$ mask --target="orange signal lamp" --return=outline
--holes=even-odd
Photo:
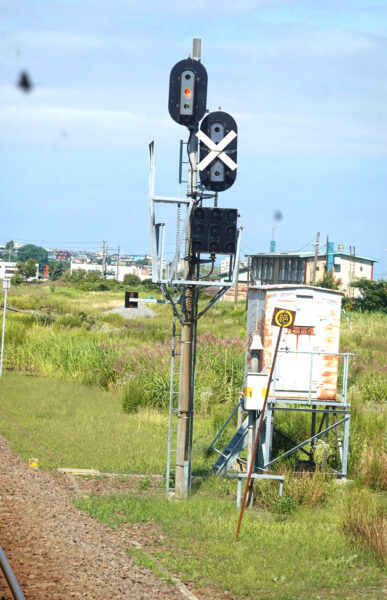
[[[192,92],[191,90],[187,88],[187,89],[184,90],[184,93],[187,98],[191,98],[192,96]]]

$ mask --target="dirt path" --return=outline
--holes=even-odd
[[[47,473],[30,468],[15,455],[4,438],[0,437],[0,544],[4,550],[27,600],[69,600],[76,598],[108,600],[129,598],[133,600],[161,599],[166,600],[186,600],[187,596],[178,589],[169,586],[145,568],[135,565],[123,548],[131,546],[128,531],[112,531],[76,509],[70,502],[68,490]]]

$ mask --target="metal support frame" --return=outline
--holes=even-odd
[[[225,288],[224,293],[236,283],[237,271],[236,267],[239,263],[241,243],[241,233],[242,229],[238,227],[237,236],[236,251],[232,270],[229,281],[220,280],[212,281],[179,278],[177,271],[179,256],[180,258],[180,245],[183,241],[182,237],[177,234],[177,243],[176,250],[169,276],[164,277],[161,268],[164,259],[163,252],[163,243],[157,245],[157,237],[156,230],[161,224],[156,223],[155,214],[155,203],[175,204],[178,209],[185,205],[186,207],[186,213],[184,221],[183,230],[186,231],[189,225],[190,215],[196,199],[192,198],[179,198],[155,196],[155,172],[156,150],[156,142],[152,141],[149,145],[150,168],[149,171],[149,202],[151,233],[152,263],[152,279],[155,283],[176,286],[218,287]],[[216,198],[216,194],[201,194],[200,190],[196,190],[195,195],[199,198]]]
[[[212,199],[217,205],[217,194],[205,193],[197,183],[196,163],[197,159],[197,139],[192,129],[187,146],[189,154],[189,164],[187,199],[155,196],[155,174],[156,144],[154,140],[149,146],[150,167],[149,172],[149,202],[152,256],[152,280],[159,284],[164,296],[171,306],[173,313],[173,323],[168,444],[166,483],[166,495],[171,493],[171,476],[173,469],[171,463],[171,453],[176,451],[175,485],[175,493],[177,497],[186,498],[191,485],[195,368],[197,321],[236,283],[241,245],[241,227],[237,231],[236,248],[235,255],[230,256],[229,280],[209,281],[200,277],[200,263],[192,252],[190,240],[190,217],[193,208],[205,199]],[[164,267],[165,223],[156,223],[155,208],[156,203],[175,204],[177,209],[176,230],[176,249],[170,272]],[[178,407],[174,401],[176,393],[175,385],[176,370],[175,355],[176,327],[179,322],[181,328]],[[215,295],[202,310],[198,313],[198,288],[215,287],[219,288]],[[179,166],[179,194],[181,188],[183,155],[181,143]],[[179,260],[182,255],[185,261],[184,275],[180,277],[178,271]],[[172,449],[174,432],[176,436],[176,450]],[[181,220],[181,210],[185,205],[185,215]],[[176,430],[173,418],[173,414],[177,415]],[[176,290],[184,288],[178,298]],[[181,244],[184,244],[183,255],[181,251]],[[170,290],[171,285],[174,291]]]
[[[242,398],[233,410],[228,418],[215,437],[212,441],[207,450],[207,451],[214,450],[220,454],[222,453],[214,447],[215,444],[235,414],[242,404]]]
[[[284,350],[278,350],[283,354],[305,354],[310,356],[309,388],[305,399],[285,398],[278,398],[276,394],[276,371],[274,378],[273,390],[268,404],[266,417],[267,425],[265,444],[264,463],[260,465],[262,469],[266,470],[281,459],[288,457],[299,450],[303,450],[306,445],[310,444],[311,448],[310,453],[312,459],[316,440],[323,437],[325,442],[325,449],[327,445],[329,431],[334,430],[336,434],[341,470],[334,473],[340,477],[345,478],[347,474],[349,435],[350,409],[348,402],[348,380],[349,358],[354,354],[346,353],[303,352]],[[271,457],[271,443],[270,434],[274,420],[275,411],[292,412],[305,412],[311,414],[311,436],[280,456],[273,459]],[[313,359],[315,355],[324,356],[335,356],[343,358],[343,377],[340,400],[333,401],[323,400],[318,400],[312,397]],[[316,434],[316,419],[319,413],[323,416]],[[336,421],[329,426],[329,414],[333,414]],[[341,438],[338,431],[343,425],[343,433]],[[327,456],[325,451],[324,464],[326,465]],[[341,419],[337,421],[336,415],[341,415]]]
[[[341,469],[338,471],[331,468],[331,474],[341,478],[346,478],[347,474],[350,424],[350,409],[347,390],[348,381],[349,359],[353,354],[347,353],[333,353],[315,352],[311,353],[299,352],[305,354],[337,356],[343,358],[343,381],[338,400],[320,400],[311,397],[310,388],[306,393],[304,398],[277,398],[276,393],[276,367],[274,371],[272,390],[268,400],[265,420],[266,430],[263,434],[263,441],[259,457],[258,470],[265,471],[280,460],[289,456],[299,450],[306,454],[309,460],[313,460],[315,442],[322,437],[326,442],[329,431],[334,431],[336,435],[338,455]],[[292,448],[280,456],[272,458],[272,435],[274,427],[274,420],[275,412],[306,413],[311,414],[311,435],[305,440],[298,444],[292,440],[287,440],[294,444]],[[221,455],[221,451],[213,447],[216,441],[220,436],[243,401],[243,399],[234,409],[232,413],[215,438],[209,448],[214,450]],[[333,416],[334,422],[329,425],[329,415]],[[292,353],[285,350],[278,350],[282,353]],[[313,379],[309,376],[309,387]],[[304,448],[310,443],[310,450]],[[314,362],[310,360],[311,370]],[[255,411],[246,411],[250,414]]]
[[[286,477],[282,475],[262,474],[253,473],[251,476],[252,479],[261,480],[277,480],[279,483],[278,496],[282,498],[283,490],[283,484]],[[228,473],[226,477],[233,478],[238,478],[237,492],[236,505],[239,510],[241,505],[242,495],[242,480],[247,478],[247,473]]]
[[[338,428],[341,424],[349,424],[350,419],[350,415],[348,409],[345,413],[344,418],[323,429],[302,442],[283,454],[268,462],[264,465],[264,469],[266,469],[285,457],[289,456],[313,441],[323,436],[327,441],[327,435],[330,430]],[[341,459],[341,472],[337,472],[337,474],[343,477],[346,477],[347,471],[347,462],[344,463],[344,458],[345,452],[343,452],[343,459]],[[324,420],[329,416],[330,410],[324,411]],[[344,438],[348,444],[348,442],[346,433],[344,433]],[[301,412],[301,410],[294,409],[292,411]],[[276,410],[272,406],[271,411]],[[308,412],[314,412],[312,410]],[[305,413],[305,408],[303,410]]]

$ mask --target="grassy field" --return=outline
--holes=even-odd
[[[152,565],[152,556],[191,585],[230,592],[231,598],[287,599],[382,598],[382,566],[386,564],[387,523],[386,516],[387,461],[386,456],[386,379],[387,315],[349,313],[350,324],[342,319],[341,351],[355,352],[350,368],[349,392],[352,408],[349,474],[355,483],[337,487],[322,474],[296,478],[284,464],[281,468],[286,474],[283,500],[278,500],[275,485],[261,482],[256,488],[257,506],[247,511],[238,543],[233,543],[237,518],[235,506],[236,484],[228,480],[204,479],[186,503],[167,502],[160,494],[145,489],[122,496],[77,500],[77,504],[95,517],[115,527],[151,522],[161,530],[163,543],[155,542],[136,553],[136,560]],[[24,460],[37,456],[41,468],[52,469],[59,467],[93,468],[103,472],[164,474],[166,461],[171,312],[169,306],[153,305],[156,318],[128,321],[106,310],[123,304],[123,291],[85,292],[60,283],[55,285],[21,286],[11,289],[7,305],[24,312],[8,312],[5,340],[5,368],[0,383],[0,431]],[[220,302],[200,321],[199,330],[193,458],[193,473],[207,474],[214,459],[204,453],[215,432],[238,399],[243,378],[245,310],[242,303],[235,311],[231,303]],[[287,426],[295,430],[302,425],[290,421]]]
[[[312,509],[301,509],[289,515],[253,509],[247,510],[238,542],[234,543],[238,513],[232,500],[235,491],[231,484],[210,480],[186,502],[169,502],[163,498],[137,493],[105,498],[97,497],[76,501],[77,506],[114,528],[135,523],[157,523],[167,541],[160,541],[160,536],[144,548],[144,555],[154,556],[167,568],[192,586],[200,588],[210,588],[229,593],[232,598],[240,599],[244,598],[266,600],[307,600],[328,598],[355,599],[381,599],[381,573],[372,555],[351,545],[341,530],[341,504],[347,491],[342,489],[335,490],[328,504]]]
[[[40,468],[51,469],[63,467],[96,469],[103,472],[124,473],[165,474],[168,421],[167,412],[162,413],[151,408],[145,408],[134,414],[124,414],[119,395],[90,386],[12,372],[6,372],[0,380],[0,433],[11,441],[13,448],[26,462],[29,457],[38,457]],[[210,419],[203,419],[196,425],[194,470],[201,470],[209,465],[204,452],[207,441],[212,435]]]

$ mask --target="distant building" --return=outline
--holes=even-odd
[[[247,267],[242,267],[240,266],[238,274],[238,279],[237,300],[242,300],[247,299],[247,290],[249,279],[249,272]],[[222,298],[222,299],[230,301],[235,301],[235,286],[234,286],[227,291]],[[219,279],[226,281],[228,280],[228,273],[222,273]]]
[[[228,274],[230,267],[230,256],[226,256],[221,262],[221,265],[220,270],[221,274]],[[248,260],[246,259],[241,259],[239,262],[239,267],[240,271],[243,269],[248,267]]]
[[[13,276],[18,271],[16,262],[5,262],[0,261],[0,280],[1,280],[5,279],[10,280]],[[34,279],[39,277],[39,264],[36,264],[36,274],[35,276],[28,279],[28,281],[34,280]]]
[[[16,262],[5,262],[0,261],[0,280],[1,280],[5,279],[10,280],[17,270],[16,266]]]
[[[142,280],[151,278],[151,268],[146,266],[138,265],[127,266],[121,265],[118,268],[118,280],[123,281],[125,275],[130,274],[135,275]],[[95,271],[102,273],[102,265],[94,263],[83,263],[72,261],[70,267],[71,274],[74,270]],[[107,279],[117,279],[117,266],[106,264],[106,275]]]
[[[289,251],[261,253],[253,254],[248,256],[249,268],[240,268],[239,272],[237,296],[239,300],[247,298],[247,286],[253,285],[300,284],[313,285],[313,275],[315,267],[315,284],[321,281],[327,272],[333,271],[336,279],[341,281],[338,288],[349,297],[355,297],[359,295],[359,291],[349,285],[355,280],[362,277],[373,280],[373,265],[377,260],[367,257],[357,255],[351,252],[345,252],[342,244],[338,245],[337,250],[334,250],[334,245],[331,241],[328,245],[328,251],[320,251],[317,256],[316,266],[314,266],[314,252],[293,252]],[[235,300],[235,294],[234,286],[222,298],[226,300]],[[229,276],[222,272],[221,279],[227,280]]]
[[[328,242],[328,250],[318,252],[316,264],[314,251],[310,252],[292,252],[288,251],[280,252],[258,253],[249,256],[251,283],[255,285],[282,284],[313,284],[313,278],[316,284],[323,279],[326,273],[332,271],[337,279],[341,281],[339,289],[351,297],[356,296],[356,290],[349,285],[356,279],[362,277],[373,280],[373,265],[377,260],[344,251],[344,246],[339,244],[336,251],[332,242]]]

